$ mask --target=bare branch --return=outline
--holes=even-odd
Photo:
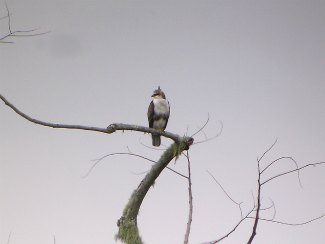
[[[125,155],[137,157],[144,159],[153,163],[154,163],[158,162],[148,158],[141,155],[136,154],[127,152],[120,152],[118,153],[114,153],[108,154],[98,159],[92,160],[95,162],[88,171],[82,178],[87,178],[96,166],[104,159],[111,156],[118,155]],[[188,177],[167,166],[166,168],[180,176],[181,176],[187,179]]]
[[[139,138],[139,143],[146,148],[153,150],[160,151],[162,151],[166,149],[166,147],[162,144],[160,145],[164,146],[164,148],[162,147],[157,147],[151,146],[153,144],[150,144],[150,146],[143,143],[141,140],[141,138]]]
[[[318,165],[325,164],[325,162],[317,162],[319,163],[314,163],[308,164],[293,170],[287,171],[283,173],[273,176],[261,183],[261,185],[263,185],[275,179],[284,175],[292,173],[298,171],[307,167],[314,166],[314,167]]]
[[[6,11],[7,11],[8,25],[9,33],[12,34],[11,25],[11,17],[7,3],[6,1],[5,3]]]
[[[220,120],[221,127],[219,131],[216,135],[213,136],[200,141],[197,141],[193,144],[198,144],[207,142],[212,140],[215,139],[220,136],[223,130],[223,124]]]
[[[275,220],[271,219],[259,218],[260,220],[273,223],[285,225],[292,226],[299,226],[308,224],[317,220],[321,219],[325,217],[325,214],[324,214],[320,216],[309,220],[301,223],[291,223],[280,221]],[[248,217],[246,218],[254,219],[254,217]]]
[[[261,171],[261,175],[264,172],[271,166],[276,162],[280,162],[279,161],[284,159],[288,159],[294,163],[296,167],[296,169],[300,168],[299,167],[297,163],[292,157],[284,156],[285,157],[281,157],[274,160]],[[297,176],[298,178],[299,184],[302,188],[302,186],[300,178],[300,172],[301,171],[297,170]]]
[[[193,211],[193,199],[192,190],[191,173],[190,160],[189,156],[189,152],[187,150],[187,156],[186,154],[188,165],[188,184],[189,202],[189,212],[187,226],[185,235],[184,244],[188,244],[189,240],[189,238],[191,227]]]
[[[199,132],[203,131],[203,130],[206,126],[208,124],[210,117],[209,119],[209,114],[208,112],[208,117],[206,121],[202,127],[192,135],[190,136],[193,137],[199,133]]]
[[[218,185],[229,199],[235,204],[238,205],[240,205],[240,203],[238,203],[234,200],[230,196],[223,187],[212,174],[213,173],[210,173],[207,169],[207,172],[213,179]]]
[[[137,223],[137,218],[140,207],[149,189],[153,184],[162,171],[174,157],[176,157],[182,153],[188,146],[186,141],[181,141],[178,143],[173,143],[161,156],[158,162],[154,164],[151,169],[146,175],[139,185],[134,191],[125,208],[124,209],[122,217],[116,222],[119,228],[116,238],[127,244],[143,244],[142,240],[139,234]]]
[[[8,34],[4,35],[5,36],[0,37],[0,43],[6,44],[10,43],[11,44],[15,42],[11,41],[6,41],[5,39],[12,37],[30,37],[42,35],[49,33],[50,31],[45,32],[33,33],[34,32],[38,30],[40,28],[36,28],[28,30],[19,30],[13,31],[12,29],[11,20],[11,16],[7,2],[5,2],[5,6],[7,13],[7,15],[0,18],[0,20],[4,19],[8,19]],[[29,34],[26,34],[27,33]]]
[[[276,214],[276,210],[275,205],[272,199],[270,199],[271,203],[272,204],[268,207],[262,208],[260,208],[260,211],[265,211],[270,209],[273,208],[274,212],[273,210],[273,215],[271,219],[273,220],[275,218]]]
[[[274,220],[276,213],[276,208],[274,203],[272,199],[270,199],[272,204],[268,207],[262,207],[262,185],[266,183],[284,175],[292,173],[296,171],[300,172],[299,171],[310,166],[314,166],[315,167],[322,164],[325,164],[325,162],[320,162],[299,167],[296,161],[291,157],[281,157],[274,160],[270,163],[262,170],[260,166],[262,160],[266,155],[276,144],[277,140],[261,155],[261,157],[257,158],[258,174],[258,181],[257,198],[256,196],[257,203],[255,202],[255,198],[253,192],[252,193],[253,200],[254,206],[250,212],[246,216],[241,218],[241,219],[233,229],[224,236],[215,241],[208,242],[208,244],[216,243],[222,240],[227,237],[234,232],[239,225],[246,219],[253,219],[254,221],[252,232],[249,239],[247,243],[251,244],[256,236],[259,220],[280,224],[293,226],[304,225],[320,219],[325,217],[324,214],[320,216],[304,222],[300,223],[291,223]],[[288,159],[292,161],[296,165],[296,169],[284,172],[285,173],[278,174],[264,181],[261,180],[262,174],[273,165],[277,162],[284,159]],[[272,208],[274,209],[273,215],[271,219],[262,218],[260,216],[261,211],[265,211]],[[240,206],[237,202],[233,200],[211,173],[208,172],[210,175],[221,188],[230,200],[234,203]],[[249,215],[255,211],[255,216],[251,216]],[[299,174],[298,177],[300,182]]]
[[[274,160],[265,167],[261,172],[262,173],[263,173],[271,166],[275,163],[279,161],[284,159],[288,159],[292,161],[296,164],[296,165],[298,169],[297,163],[292,157],[288,156],[282,156],[284,157],[280,157]]]
[[[215,244],[220,242],[224,239],[230,236],[240,225],[244,220],[248,219],[249,215],[253,212],[255,207],[253,207],[244,217],[240,219],[240,220],[227,234],[216,240],[204,243],[202,244]]]
[[[261,157],[256,160],[259,162],[260,162],[267,153],[274,147],[277,142],[278,139],[276,139],[274,143],[263,153]]]
[[[3,18],[4,19],[8,18],[8,15],[5,16],[1,17],[0,18],[0,22]]]
[[[165,131],[156,130],[154,129],[143,126],[134,125],[118,123],[112,124],[105,128],[94,127],[78,125],[72,125],[52,123],[42,121],[31,117],[27,115],[21,111],[8,101],[5,97],[0,94],[0,99],[4,101],[4,103],[12,109],[19,115],[29,121],[36,124],[52,128],[69,129],[83,130],[99,132],[109,134],[113,133],[117,131],[137,131],[147,133],[154,133],[171,139],[178,143],[182,140],[187,141],[189,147],[193,144],[194,139],[190,137],[182,137],[176,134]]]
[[[236,230],[243,221],[247,219],[250,214],[254,211],[255,211],[255,199],[253,193],[252,194],[253,198],[253,202],[254,204],[252,209],[244,216],[243,215],[242,209],[241,206],[242,202],[239,203],[234,200],[233,199],[227,192],[223,187],[209,171],[207,171],[208,173],[219,186],[226,195],[232,202],[238,206],[241,214],[241,217],[238,223],[225,235],[218,239],[214,241],[208,242],[208,244],[212,244],[217,243],[228,237],[230,235]]]
[[[267,153],[264,153],[260,159],[259,159],[257,163],[258,169],[258,189],[257,202],[256,213],[253,228],[252,233],[247,243],[247,244],[251,244],[256,235],[257,232],[256,232],[258,224],[260,211],[261,205],[261,186],[260,179],[261,181],[260,161],[264,156]],[[275,143],[274,143],[270,149],[268,151],[272,148]]]

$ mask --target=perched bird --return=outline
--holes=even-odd
[[[170,113],[170,106],[168,101],[164,93],[160,88],[160,85],[157,90],[154,91],[152,96],[152,100],[149,106],[147,114],[148,117],[149,127],[154,129],[163,131],[166,128]],[[152,134],[152,145],[157,147],[160,146],[161,142],[161,136],[156,134]]]

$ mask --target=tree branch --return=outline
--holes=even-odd
[[[187,226],[185,235],[184,244],[188,244],[189,240],[189,238],[191,227],[193,212],[193,200],[192,189],[191,172],[190,161],[188,151],[186,156],[188,164],[188,184],[189,202],[189,212]]]
[[[187,140],[182,139],[177,143],[173,143],[161,156],[158,162],[152,166],[151,170],[147,174],[133,193],[126,206],[123,212],[122,216],[117,222],[119,229],[116,235],[116,239],[120,240],[127,244],[143,244],[142,240],[139,234],[137,223],[137,218],[140,207],[148,191],[162,171],[168,164],[173,158],[177,157],[185,150],[190,146]]]
[[[251,235],[247,243],[250,244],[252,243],[257,233],[257,227],[260,220],[263,221],[279,224],[291,226],[296,226],[308,224],[312,222],[320,219],[325,217],[325,214],[301,223],[291,223],[274,220],[276,213],[275,203],[271,200],[272,203],[270,207],[262,208],[262,200],[261,196],[262,192],[262,185],[267,183],[279,177],[298,171],[311,166],[315,167],[319,165],[325,164],[325,162],[321,162],[309,164],[299,167],[296,161],[291,157],[280,157],[272,161],[263,169],[261,169],[261,162],[267,154],[276,144],[277,139],[261,156],[257,158],[258,174],[258,179],[257,198],[257,203],[255,203],[255,198],[253,195],[254,206],[244,217],[242,216],[240,220],[234,227],[234,228],[225,235],[217,240],[204,243],[205,244],[211,244],[218,243],[233,233],[242,222],[247,219],[251,219],[255,221],[254,222]],[[288,159],[295,163],[296,169],[287,171],[270,177],[270,178],[264,181],[262,179],[263,173],[269,169],[273,165],[277,162],[284,159]],[[272,208],[274,209],[274,213],[272,218],[268,219],[260,217],[261,211],[267,210]],[[214,180],[221,188],[226,195],[233,203],[238,205],[241,211],[240,204],[233,200],[221,185],[210,172],[208,172]],[[249,216],[255,211],[256,211],[255,216]],[[299,173],[298,176],[299,179]]]
[[[257,232],[256,232],[259,219],[259,215],[261,206],[261,181],[260,183],[261,178],[260,161],[265,154],[264,153],[260,159],[258,159],[258,190],[257,201],[256,214],[253,227],[252,233],[247,243],[247,244],[251,244],[256,235]]]
[[[250,214],[253,212],[254,208],[252,209],[242,218],[241,219],[233,228],[231,231],[230,231],[225,235],[217,240],[209,242],[209,244],[213,244],[218,243],[224,239],[226,238],[233,233],[244,220],[248,219]]]
[[[322,215],[317,217],[300,223],[291,223],[280,221],[275,220],[271,219],[259,218],[262,222],[263,221],[279,224],[291,226],[298,226],[305,225],[320,219],[324,217],[325,217],[325,214]],[[255,218],[254,217],[250,217],[250,216],[246,218],[252,219]]]
[[[109,125],[107,128],[92,127],[79,125],[71,125],[51,123],[42,121],[31,117],[21,111],[8,101],[5,97],[0,94],[0,99],[8,106],[12,109],[19,115],[29,121],[36,124],[48,127],[66,129],[75,129],[99,132],[110,134],[120,130],[121,131],[129,130],[134,131],[138,131],[146,133],[154,133],[174,140],[174,142],[162,155],[158,162],[154,164],[149,172],[141,182],[137,189],[133,193],[123,212],[122,216],[118,221],[119,230],[116,236],[116,238],[128,244],[142,244],[137,225],[137,217],[141,204],[149,189],[153,184],[164,168],[166,168],[169,162],[174,158],[179,156],[184,150],[188,150],[193,143],[194,139],[190,137],[184,136],[182,137],[176,134],[164,131],[160,131],[150,128],[142,126],[117,123]]]
[[[318,165],[325,164],[325,162],[319,162],[315,163],[311,163],[295,169],[293,170],[287,171],[283,173],[273,176],[261,183],[261,185],[263,185],[277,178],[285,175],[288,174],[298,171],[307,167],[313,166],[316,167]]]
[[[11,44],[15,42],[11,41],[6,41],[5,39],[12,37],[30,37],[34,36],[43,35],[49,33],[50,31],[38,33],[33,33],[39,29],[37,28],[36,28],[28,30],[19,30],[13,31],[11,25],[11,15],[7,4],[5,1],[6,12],[7,10],[7,15],[0,18],[0,20],[5,19],[5,18],[8,19],[8,34],[4,35],[5,36],[0,37],[0,43],[7,43]]]
[[[107,157],[113,156],[116,155],[125,155],[132,156],[136,157],[141,158],[150,162],[155,163],[157,162],[153,160],[144,156],[137,154],[136,154],[129,152],[118,152],[116,153],[111,153],[104,156],[98,159],[92,160],[95,162],[90,168],[88,171],[82,178],[87,178],[95,167],[104,159]],[[169,170],[182,177],[188,179],[188,177],[171,168],[167,166],[166,168]]]
[[[126,124],[118,123],[112,124],[105,128],[87,126],[79,125],[73,125],[45,122],[31,117],[21,111],[11,103],[3,96],[0,93],[0,99],[8,106],[12,109],[19,115],[29,121],[36,124],[44,126],[53,128],[68,129],[83,130],[99,132],[109,134],[113,133],[117,131],[137,131],[147,133],[154,133],[171,139],[178,143],[183,140],[187,141],[190,146],[193,142],[193,138],[186,136],[182,137],[176,134],[170,132],[157,130],[147,127],[143,126]]]

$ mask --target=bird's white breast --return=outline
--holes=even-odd
[[[153,99],[154,107],[154,112],[156,115],[165,114],[163,115],[168,114],[169,114],[169,105],[167,100],[165,99],[159,98],[155,98]]]

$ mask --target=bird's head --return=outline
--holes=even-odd
[[[161,99],[166,99],[166,97],[164,93],[160,88],[160,85],[157,90],[154,91],[152,96],[150,97],[158,99],[160,98]]]

